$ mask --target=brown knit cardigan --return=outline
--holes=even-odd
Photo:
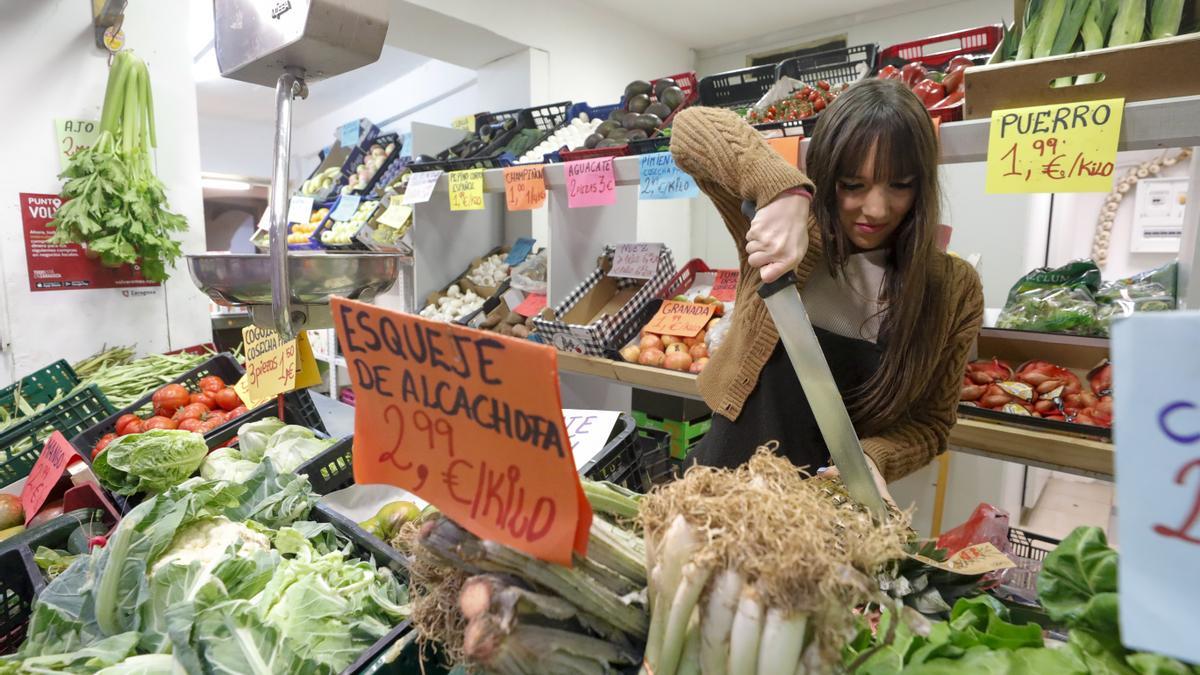
[[[731,331],[699,379],[700,394],[715,413],[736,421],[778,341],[778,332],[762,300],[756,295],[762,279],[748,264],[744,247],[750,223],[739,208],[743,199],[766,205],[785,190],[802,186],[813,189],[811,181],[772,149],[753,128],[731,111],[708,108],[689,108],[675,117],[670,147],[679,168],[693,176],[720,213],[739,250],[741,273]],[[861,439],[864,450],[888,481],[896,480],[924,466],[946,449],[948,433],[954,424],[965,365],[981,326],[983,307],[982,287],[977,273],[964,261],[942,254],[928,264],[928,293],[940,295],[944,314],[927,318],[929,339],[936,340],[943,355],[917,400],[907,401],[906,412],[882,433]],[[825,264],[819,228],[810,220],[810,244],[795,273],[802,289],[817,264]]]

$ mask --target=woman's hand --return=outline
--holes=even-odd
[[[795,269],[806,253],[809,242],[808,233],[809,197],[785,193],[757,211],[746,236],[747,240],[746,250],[750,266],[759,269],[763,283],[769,283]]]
[[[870,457],[866,457],[868,467],[884,501],[893,507],[898,508],[888,489],[887,483],[883,478],[875,463]],[[822,469],[817,474],[823,477],[835,477],[840,478],[840,473],[837,467],[832,465]]]

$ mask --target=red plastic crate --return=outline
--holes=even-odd
[[[610,147],[561,151],[559,154],[562,162],[566,162],[607,157],[611,157],[616,158],[628,155],[629,149],[628,145],[621,145]]]
[[[1004,30],[1002,24],[996,24],[952,32],[897,44],[886,48],[880,53],[880,63],[885,64],[896,61],[906,62],[918,62],[930,68],[940,68],[956,56],[993,52],[1003,39]],[[930,53],[926,53],[927,48],[949,42],[957,42],[959,46]]]
[[[716,271],[708,267],[703,260],[697,258],[689,261],[669,280],[657,297],[664,300],[670,299],[690,289],[694,282],[697,274]]]

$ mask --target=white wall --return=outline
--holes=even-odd
[[[272,122],[203,115],[198,118],[201,165],[204,172],[226,174],[267,180],[271,178],[274,126]]]
[[[140,352],[164,351],[212,339],[207,298],[194,287],[183,262],[164,287],[142,295],[117,289],[29,292],[18,192],[57,193],[61,187],[53,121],[57,117],[98,118],[107,77],[106,54],[94,46],[88,2],[7,2],[0,26],[0,41],[15,67],[9,69],[7,84],[10,92],[20,92],[19,102],[6,105],[3,120],[8,161],[0,168],[0,244],[2,248],[4,315],[0,319],[4,352],[0,361],[0,378],[5,382],[62,358],[78,359],[109,345],[137,343]],[[171,209],[187,217],[191,228],[183,237],[184,253],[203,251],[204,237],[195,95],[191,77],[191,59],[187,51],[187,15],[168,3],[145,0],[130,0],[123,25],[129,44],[148,64],[153,84],[159,146],[156,157],[157,174],[166,186]]]

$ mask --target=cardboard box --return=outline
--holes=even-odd
[[[1123,97],[1129,102],[1193,95],[1200,91],[1200,71],[1195,67],[1200,61],[1200,33],[1191,34],[1117,47],[1016,62],[1008,62],[970,68],[965,71],[965,119],[989,118],[993,110]],[[1102,72],[1101,82],[1061,87],[1052,86],[1057,78]],[[1025,3],[1018,0],[1017,17],[1022,16]]]

